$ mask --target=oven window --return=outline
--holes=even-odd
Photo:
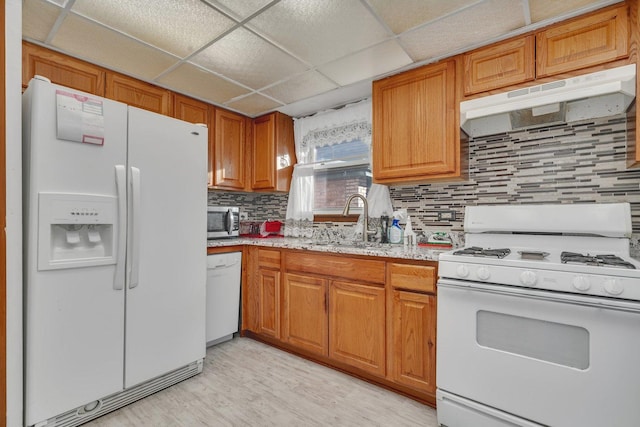
[[[479,345],[490,348],[528,357],[583,370],[589,368],[589,333],[585,328],[570,325],[488,311],[478,311],[476,338]]]

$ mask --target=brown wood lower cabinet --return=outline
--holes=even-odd
[[[330,285],[329,310],[329,356],[334,359],[348,364],[380,376],[385,376],[385,287],[370,286],[339,281],[332,281]]]
[[[390,372],[392,379],[397,382],[419,390],[435,393],[435,361],[436,303],[436,296],[411,292],[392,290],[392,299],[391,327],[392,333]]]
[[[436,279],[438,266],[435,262],[400,260],[286,249],[268,249],[251,247],[247,251],[247,280],[243,288],[243,334],[250,336],[395,390],[435,406]]]
[[[321,355],[327,355],[328,341],[327,300],[327,280],[322,278],[295,274],[285,273],[283,287],[284,291],[283,322],[283,340],[293,345]]]

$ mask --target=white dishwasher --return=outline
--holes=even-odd
[[[239,330],[240,291],[241,283],[241,252],[234,252],[230,253],[207,255],[206,330],[206,337],[207,347],[232,339],[234,333]]]

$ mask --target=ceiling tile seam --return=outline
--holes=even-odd
[[[184,62],[188,61],[215,43],[239,28],[245,28],[244,24],[249,21],[274,5],[280,2],[282,0],[274,0],[245,18],[239,20],[228,13],[205,0],[201,0],[205,5],[224,15],[226,17],[234,21],[234,25],[224,32],[203,45],[188,55],[182,58],[180,62]],[[161,75],[157,77],[163,76]]]
[[[262,93],[258,91],[254,91],[254,92],[247,94],[240,95],[229,100],[222,104],[225,106],[229,105],[228,104],[236,102],[249,97],[253,95],[257,95],[262,96],[271,100],[279,104],[280,104],[277,108],[287,105],[287,104],[281,101],[280,101],[273,97]]]
[[[360,0],[363,5],[373,16],[383,28],[384,28],[390,38],[391,37],[396,36],[395,32],[391,29],[384,19],[380,16],[378,14],[372,6],[369,1],[370,0]]]
[[[239,18],[235,16],[234,12],[230,9],[221,4],[212,3],[208,0],[200,0],[201,2],[227,17],[227,18],[231,19],[239,24],[243,24],[254,18],[279,3],[282,0],[273,0],[264,6],[260,8],[244,18]]]
[[[181,57],[175,54],[158,47],[136,37],[125,32],[121,31],[87,16],[72,10],[71,9],[70,13],[82,19],[90,22],[105,29],[112,31],[137,43],[145,46],[152,49],[152,50],[160,52],[172,57],[177,61],[181,60]],[[51,44],[49,41],[47,44]],[[69,0],[74,1],[76,0]]]
[[[246,85],[242,83],[236,81],[216,71],[207,68],[195,63],[191,62],[184,62],[183,64],[187,64],[195,67],[205,72],[213,75],[226,81],[241,87],[251,92],[256,92],[257,90]]]
[[[429,21],[426,21],[411,28],[395,36],[397,37],[401,37],[424,28],[438,22],[452,17],[468,10],[476,7],[487,1],[485,0],[478,0],[477,2],[471,3],[460,8],[445,14],[437,17]]]
[[[68,15],[72,6],[75,2],[75,0],[69,0],[64,7],[60,7],[58,4],[51,2],[48,2],[61,9],[61,11],[55,21],[44,42],[48,45],[57,33],[60,27]]]

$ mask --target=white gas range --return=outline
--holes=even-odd
[[[632,229],[629,203],[607,204],[477,206],[467,208],[465,215],[466,247],[441,254],[439,261],[437,378],[438,394],[438,421],[445,426],[622,426],[640,425],[640,363],[640,263],[629,256],[629,238]]]

